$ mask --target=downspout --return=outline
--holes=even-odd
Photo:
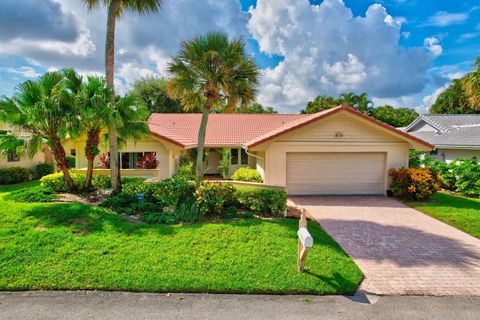
[[[264,161],[264,158],[261,157],[257,155],[250,153],[249,153],[248,149],[249,148],[243,145],[241,146],[243,150],[244,149],[246,154],[253,157],[261,160]]]

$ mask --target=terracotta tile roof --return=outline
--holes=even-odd
[[[306,115],[296,114],[211,114],[208,119],[205,146],[237,146],[242,145],[250,148],[273,138],[309,124],[315,121],[336,113],[342,110],[346,110],[372,122],[397,134],[418,142],[432,149],[433,146],[417,137],[410,135],[347,106],[339,106],[318,113]],[[148,123],[151,133],[186,148],[197,146],[197,137],[201,119],[201,114],[155,114],[151,115]]]
[[[308,117],[311,115],[289,114],[210,114],[208,120],[206,134],[206,146],[239,146],[256,137],[261,136],[290,122]],[[153,113],[148,121],[149,128],[153,134],[183,147],[195,147],[197,144],[197,137],[201,119],[201,114],[165,114]]]

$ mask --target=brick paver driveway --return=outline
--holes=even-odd
[[[359,289],[371,293],[384,295],[397,294],[440,295],[480,295],[480,240],[406,206],[393,199],[380,197],[360,198],[329,198],[293,197],[288,201],[294,205],[308,209],[320,224],[343,248],[355,261],[364,273],[366,277]]]

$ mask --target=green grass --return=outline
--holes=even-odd
[[[310,223],[309,227],[315,242],[307,260],[305,273],[298,273],[296,269],[297,241],[296,231],[298,226],[296,220],[267,220],[253,219],[190,225],[150,225],[129,223],[124,219],[103,209],[80,204],[40,203],[23,203],[7,202],[0,194],[0,290],[53,289],[87,289],[162,292],[185,292],[307,294],[349,294],[355,291],[363,276],[361,272],[353,262],[329,236],[315,223]],[[9,192],[35,183],[1,187],[0,192]]]
[[[414,208],[435,218],[459,229],[475,237],[480,239],[480,199],[475,199],[443,193],[438,193],[432,197],[429,201],[423,202],[408,202],[407,204]]]

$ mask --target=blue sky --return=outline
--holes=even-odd
[[[189,39],[196,34],[211,31],[223,31],[234,37],[245,37],[249,50],[262,70],[262,84],[259,89],[258,100],[283,112],[297,112],[318,94],[338,95],[343,92],[367,92],[377,105],[388,103],[397,107],[406,106],[425,112],[439,93],[447,87],[451,80],[472,70],[472,63],[476,56],[480,56],[480,5],[478,1],[398,0],[369,1],[365,0],[328,0],[322,1],[294,0],[202,0],[164,0],[165,4],[161,13],[148,17],[126,16],[119,22],[117,32],[117,90],[125,93],[134,79],[151,76],[166,76],[165,67],[170,57],[177,52],[180,41]],[[101,9],[88,13],[78,0],[3,0],[0,4],[0,95],[11,95],[18,83],[36,77],[47,70],[74,67],[83,74],[103,74],[103,43],[105,28],[105,12]]]

